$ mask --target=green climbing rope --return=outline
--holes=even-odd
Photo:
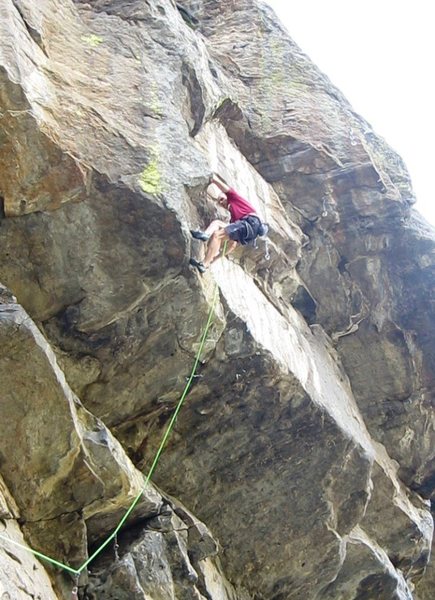
[[[0,539],[4,540],[9,543],[26,551],[31,553],[35,556],[44,560],[58,567],[71,573],[77,575],[81,572],[75,569],[74,569],[67,565],[49,557],[42,553],[35,550],[28,546],[25,546],[5,536],[0,535]]]
[[[196,370],[198,366],[213,318],[218,297],[219,292],[217,284],[216,284],[206,324],[200,339],[200,343],[189,378],[184,389],[158,448],[151,466],[145,479],[143,487],[131,504],[114,530],[110,535],[94,552],[79,568],[75,569],[42,553],[0,534],[0,539],[29,552],[35,556],[57,567],[75,575],[80,575],[82,572],[104,549],[116,536],[139,501],[143,494],[157,465],[162,453],[168,439],[196,374]],[[227,242],[225,242],[223,253],[225,256]]]
[[[150,479],[157,465],[164,448],[189,390],[195,374],[212,321],[218,294],[218,288],[216,284],[212,302],[205,327],[201,339],[199,348],[197,352],[192,370],[183,392],[165,432],[145,480],[144,486],[134,500],[113,532],[87,560],[78,570],[80,574],[101,552],[116,536],[133,510],[143,494]]]

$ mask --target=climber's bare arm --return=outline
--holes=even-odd
[[[210,183],[211,183],[215,184],[222,192],[226,193],[230,190],[230,186],[229,186],[223,181],[221,177],[216,174],[213,174]]]

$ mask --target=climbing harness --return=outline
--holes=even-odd
[[[205,326],[201,336],[199,346],[190,375],[170,421],[156,453],[141,490],[137,495],[114,530],[109,536],[79,568],[75,569],[46,555],[5,536],[0,534],[1,539],[30,553],[37,557],[59,568],[75,575],[75,585],[72,590],[71,600],[78,600],[78,583],[80,575],[97,556],[114,540],[115,559],[119,559],[118,551],[119,547],[117,540],[117,534],[123,526],[142,496],[155,469],[187,395],[193,380],[197,376],[196,372],[212,322],[219,294],[219,289],[216,283],[210,308]],[[223,257],[227,247],[227,241],[224,242]]]

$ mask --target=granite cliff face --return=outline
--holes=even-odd
[[[193,386],[150,484],[118,535],[79,577],[79,598],[124,600],[297,600],[430,600],[435,580],[429,561],[433,529],[430,506],[434,485],[434,299],[435,231],[412,209],[413,193],[404,163],[290,39],[268,7],[259,2],[106,0],[2,0],[0,7],[0,393],[1,411],[0,460],[0,594],[2,598],[70,598],[73,582],[67,572],[39,561],[24,549],[27,545],[77,569],[110,534],[137,495],[191,370],[217,285],[219,294],[213,323]],[[201,242],[190,240],[189,228],[203,227],[217,213],[207,181],[214,170],[250,199],[270,227],[269,240],[216,262],[203,277],[192,271],[187,260],[204,252]]]

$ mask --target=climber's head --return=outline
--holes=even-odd
[[[219,205],[226,209],[228,209],[228,200],[226,194],[222,192],[222,194],[221,192],[217,198],[217,201]]]

